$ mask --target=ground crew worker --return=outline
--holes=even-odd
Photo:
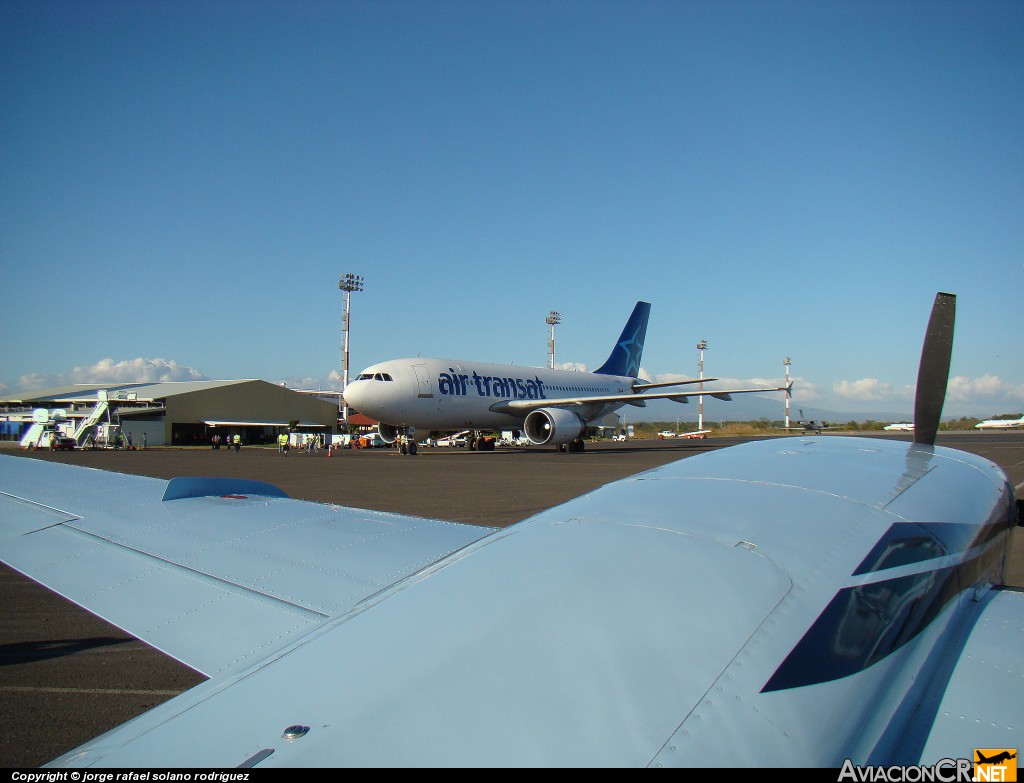
[[[239,452],[241,444],[241,439],[240,434],[236,433],[233,437],[234,446],[236,453]]]

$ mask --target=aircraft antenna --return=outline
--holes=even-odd
[[[914,444],[934,445],[945,397],[951,360],[955,316],[956,298],[954,294],[939,292],[935,298],[923,345],[916,390],[914,420]]]

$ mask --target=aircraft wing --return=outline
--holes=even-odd
[[[534,410],[551,407],[571,408],[598,404],[625,403],[642,407],[648,400],[667,399],[685,404],[690,397],[707,396],[726,401],[730,400],[733,394],[786,391],[786,387],[768,388],[690,391],[684,392],[677,391],[646,394],[631,393],[542,399],[516,399],[500,401],[490,406],[489,410],[500,413],[515,414],[526,414]]]
[[[708,383],[716,381],[720,379],[713,377],[708,378],[679,381],[653,382],[649,383],[645,382],[638,382],[633,385],[633,390],[639,393],[650,389],[661,388],[684,385],[690,385],[700,383]]]
[[[292,500],[271,485],[241,480],[203,479],[162,480],[104,472],[20,457],[0,456],[0,560],[202,673],[213,676],[261,658],[349,610],[369,596],[493,531],[489,528]]]
[[[948,681],[938,678],[926,703],[933,705],[932,709],[921,711],[920,725],[911,725],[910,737],[927,737],[921,758],[941,758],[945,752],[963,741],[966,723],[981,723],[998,729],[991,733],[997,738],[1002,727],[1006,746],[1019,746],[1019,735],[1013,728],[1020,727],[1024,714],[1019,698],[1021,692],[1020,681],[1021,650],[1024,639],[1024,592],[1017,590],[991,590],[984,596],[975,599],[974,625],[963,646],[949,652],[942,668],[951,671]]]

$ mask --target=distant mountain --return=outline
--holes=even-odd
[[[721,401],[708,396],[704,397],[703,412],[705,421],[750,421],[762,419],[783,421],[785,414],[785,401],[781,394],[771,397],[752,394],[734,395],[731,402]],[[626,422],[675,421],[695,423],[698,419],[698,398],[691,398],[689,403],[683,404],[665,400],[650,401],[644,409],[626,405],[618,410],[618,414],[625,417]],[[802,417],[799,411],[803,410],[803,418],[836,423],[874,421],[912,421],[914,415],[909,412],[841,412],[817,408],[790,402],[790,418],[793,423]]]

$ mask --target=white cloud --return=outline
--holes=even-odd
[[[990,407],[1006,404],[1011,405],[1024,400],[1024,386],[1013,386],[1005,383],[997,376],[987,374],[975,378],[956,376],[950,378],[947,386],[946,401],[957,404],[959,410],[982,405]],[[854,381],[837,381],[832,385],[836,398],[858,402],[905,402],[914,399],[916,390],[914,385],[895,386],[874,378],[866,378]]]
[[[567,362],[563,363],[556,363],[555,369],[566,370],[571,370],[581,372],[588,372],[587,365],[583,363],[575,362]]]
[[[312,391],[340,391],[343,385],[342,374],[338,371],[331,371],[326,378],[307,376],[291,376],[280,379],[276,382],[292,389]],[[350,381],[356,376],[350,375]]]
[[[957,401],[972,401],[980,398],[985,399],[1007,396],[1014,396],[1014,389],[1005,384],[996,376],[986,374],[978,378],[973,379],[963,376],[955,376],[949,380],[947,395],[949,399]]]
[[[179,364],[173,360],[158,358],[148,359],[140,358],[129,360],[115,361],[110,358],[103,359],[91,365],[74,367],[70,372],[58,374],[41,374],[35,373],[24,375],[20,378],[17,385],[19,390],[24,391],[83,383],[109,383],[113,385],[125,383],[148,383],[178,381],[207,380],[208,376],[193,368]]]
[[[865,378],[854,381],[839,380],[833,384],[833,390],[837,397],[850,400],[869,401],[877,401],[889,398],[892,394],[892,384],[881,382],[875,378]]]

